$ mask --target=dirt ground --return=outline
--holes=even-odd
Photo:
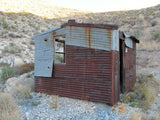
[[[137,51],[137,57],[136,57],[137,59],[136,64],[137,62],[136,70],[137,74],[140,73],[149,74],[153,74],[154,77],[160,80],[160,51],[151,51],[153,52],[145,51]]]

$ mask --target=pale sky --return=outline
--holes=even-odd
[[[125,10],[137,9],[149,7],[159,4],[160,4],[160,0],[51,0],[59,6],[70,8],[77,9],[85,11],[102,12],[108,11]]]

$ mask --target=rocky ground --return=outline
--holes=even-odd
[[[138,108],[133,108],[127,105],[128,104],[118,103],[117,105],[113,106],[109,106],[105,104],[92,102],[81,100],[62,97],[51,95],[46,95],[46,94],[31,92],[31,97],[24,99],[18,99],[17,102],[18,104],[18,108],[20,112],[20,116],[21,120],[27,119],[28,120],[129,120],[131,116],[132,113],[137,112],[141,109]],[[12,78],[8,79],[5,85],[4,90],[5,93],[10,93],[14,91],[16,91],[15,90],[14,86],[21,81],[25,81],[27,75],[30,74],[32,79],[33,79],[33,72],[29,73],[27,73],[22,75],[17,78]]]

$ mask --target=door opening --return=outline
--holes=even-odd
[[[124,40],[120,39],[120,87],[121,93],[124,93],[125,91],[125,44]]]

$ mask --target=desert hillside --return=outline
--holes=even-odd
[[[52,119],[68,119],[77,120],[75,119],[84,120],[104,119],[119,120],[121,119],[126,120],[137,120],[142,118],[142,120],[151,119],[159,120],[160,104],[160,91],[159,87],[160,83],[160,40],[160,4],[156,6],[137,10],[108,12],[98,13],[88,12],[59,7],[47,0],[0,0],[0,120],[27,119],[27,120]],[[34,41],[32,38],[33,35],[60,25],[68,21],[68,19],[74,19],[78,22],[92,23],[115,24],[119,26],[119,29],[127,33],[135,36],[140,40],[140,44],[137,45],[137,83],[132,92],[121,96],[121,102],[113,107],[103,104],[96,103],[49,95],[34,92]]]

